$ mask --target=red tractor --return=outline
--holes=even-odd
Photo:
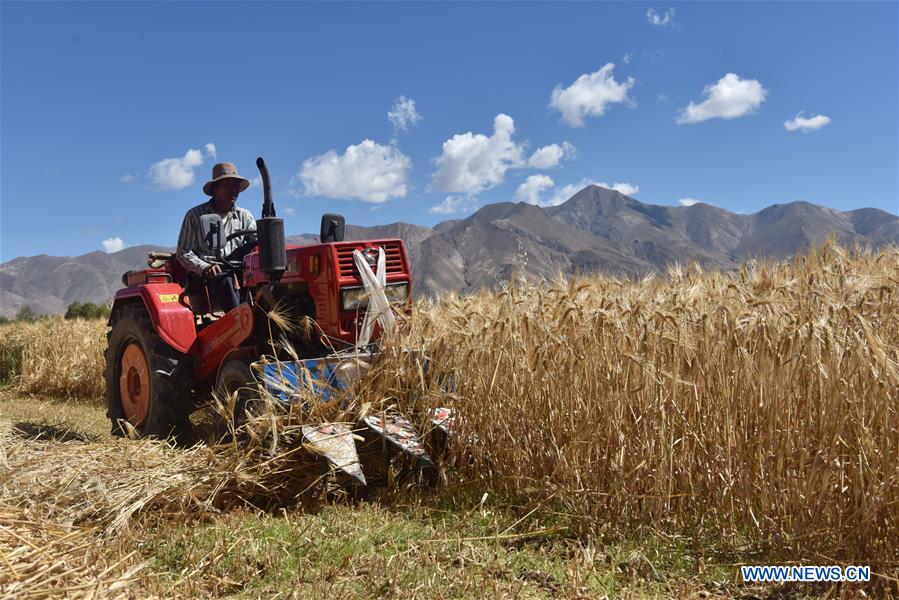
[[[256,161],[262,175],[264,200],[256,231],[239,231],[226,238],[245,237],[245,243],[229,257],[219,252],[204,258],[231,272],[238,281],[240,305],[222,314],[202,280],[189,275],[172,254],[150,253],[149,268],[123,274],[125,287],[116,293],[110,317],[105,369],[107,406],[113,434],[124,435],[131,427],[141,436],[163,437],[187,435],[190,413],[209,400],[214,389],[229,394],[263,381],[250,366],[263,357],[297,385],[300,369],[294,357],[282,355],[272,342],[272,331],[280,331],[270,314],[273,309],[286,313],[294,322],[306,316],[314,326],[313,334],[282,331],[305,367],[325,366],[325,375],[334,376],[345,356],[375,353],[377,345],[359,338],[359,332],[372,327],[364,322],[376,297],[407,313],[411,306],[410,266],[402,239],[343,241],[344,221],[338,214],[323,216],[320,243],[306,246],[285,246],[283,219],[276,219],[268,174],[261,157]],[[209,247],[223,248],[220,221],[214,215],[204,215],[203,225]],[[392,430],[408,430],[408,422],[395,423],[384,419],[367,424],[388,439]],[[311,438],[323,436],[311,430]]]

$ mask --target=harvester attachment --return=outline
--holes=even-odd
[[[427,483],[436,483],[437,469],[427,452],[420,436],[411,422],[394,410],[365,416],[361,419],[358,432],[363,439],[359,452],[361,462],[373,485],[385,485],[390,481],[392,468],[400,478],[405,479],[419,472]]]
[[[324,458],[333,471],[347,475],[356,483],[364,485],[387,485],[393,471],[398,471],[403,478],[413,472],[420,473],[424,480],[433,483],[437,481],[437,469],[414,425],[394,408],[386,411],[364,415],[352,426],[342,423],[324,423],[302,427],[304,446],[311,452]],[[316,405],[326,405],[338,411],[348,408],[339,404],[345,391],[366,374],[376,356],[368,352],[355,352],[314,359],[254,363],[253,369],[271,396],[284,402],[300,402],[314,414]],[[454,414],[446,409],[438,409],[430,418],[433,432],[440,438],[440,447],[445,447]]]
[[[364,351],[323,358],[289,361],[257,362],[252,365],[253,371],[260,374],[262,383],[271,395],[284,402],[307,401],[310,396],[321,402],[330,402],[334,391],[347,389],[367,372],[375,355]]]
[[[385,440],[393,447],[400,451],[408,454],[430,468],[435,467],[426,452],[421,439],[411,422],[395,412],[386,412],[379,414],[365,416],[360,423]]]
[[[347,475],[360,484],[366,486],[366,480],[362,471],[350,426],[343,424],[326,423],[316,426],[302,426],[303,445],[311,452],[324,457],[332,468]]]
[[[457,420],[456,411],[443,407],[438,407],[429,411],[430,429],[427,434],[429,446],[434,453],[438,455],[443,455],[448,451],[450,439],[454,432],[454,428]]]
[[[439,407],[431,410],[429,415],[432,425],[447,436],[452,434],[456,418],[456,412],[452,409],[443,407]]]

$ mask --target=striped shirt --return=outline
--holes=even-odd
[[[180,230],[177,246],[177,258],[188,272],[200,273],[211,264],[203,258],[211,258],[215,256],[214,251],[206,245],[200,219],[201,215],[212,214],[216,212],[213,206],[213,198],[203,203],[190,209],[186,214]],[[224,242],[228,235],[242,229],[256,229],[256,223],[254,218],[249,210],[235,205],[222,219],[222,230],[221,237]],[[233,239],[224,244],[222,256],[226,256],[252,238],[245,236]]]

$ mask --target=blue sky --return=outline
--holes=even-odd
[[[289,234],[317,231],[322,212],[342,212],[350,223],[366,225],[403,221],[427,225],[467,215],[485,203],[522,200],[545,205],[564,200],[586,182],[613,184],[644,202],[673,205],[698,200],[748,214],[774,203],[805,200],[842,210],[871,206],[896,214],[899,209],[897,138],[897,3],[335,3],[1,2],[0,7],[0,236],[0,261],[35,254],[69,255],[142,243],[174,245],[184,211],[205,199],[201,190],[215,160],[233,161],[248,179],[256,176],[254,157],[264,155],[273,175],[276,206]],[[259,215],[262,190],[253,186],[237,201]]]

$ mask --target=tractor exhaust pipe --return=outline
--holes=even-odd
[[[287,260],[284,227],[283,219],[276,218],[275,208],[272,199],[270,177],[265,163],[262,157],[258,157],[256,163],[262,178],[264,198],[262,212],[262,218],[256,221],[259,253],[260,257],[260,268],[267,276],[271,283],[277,283],[285,271]]]

